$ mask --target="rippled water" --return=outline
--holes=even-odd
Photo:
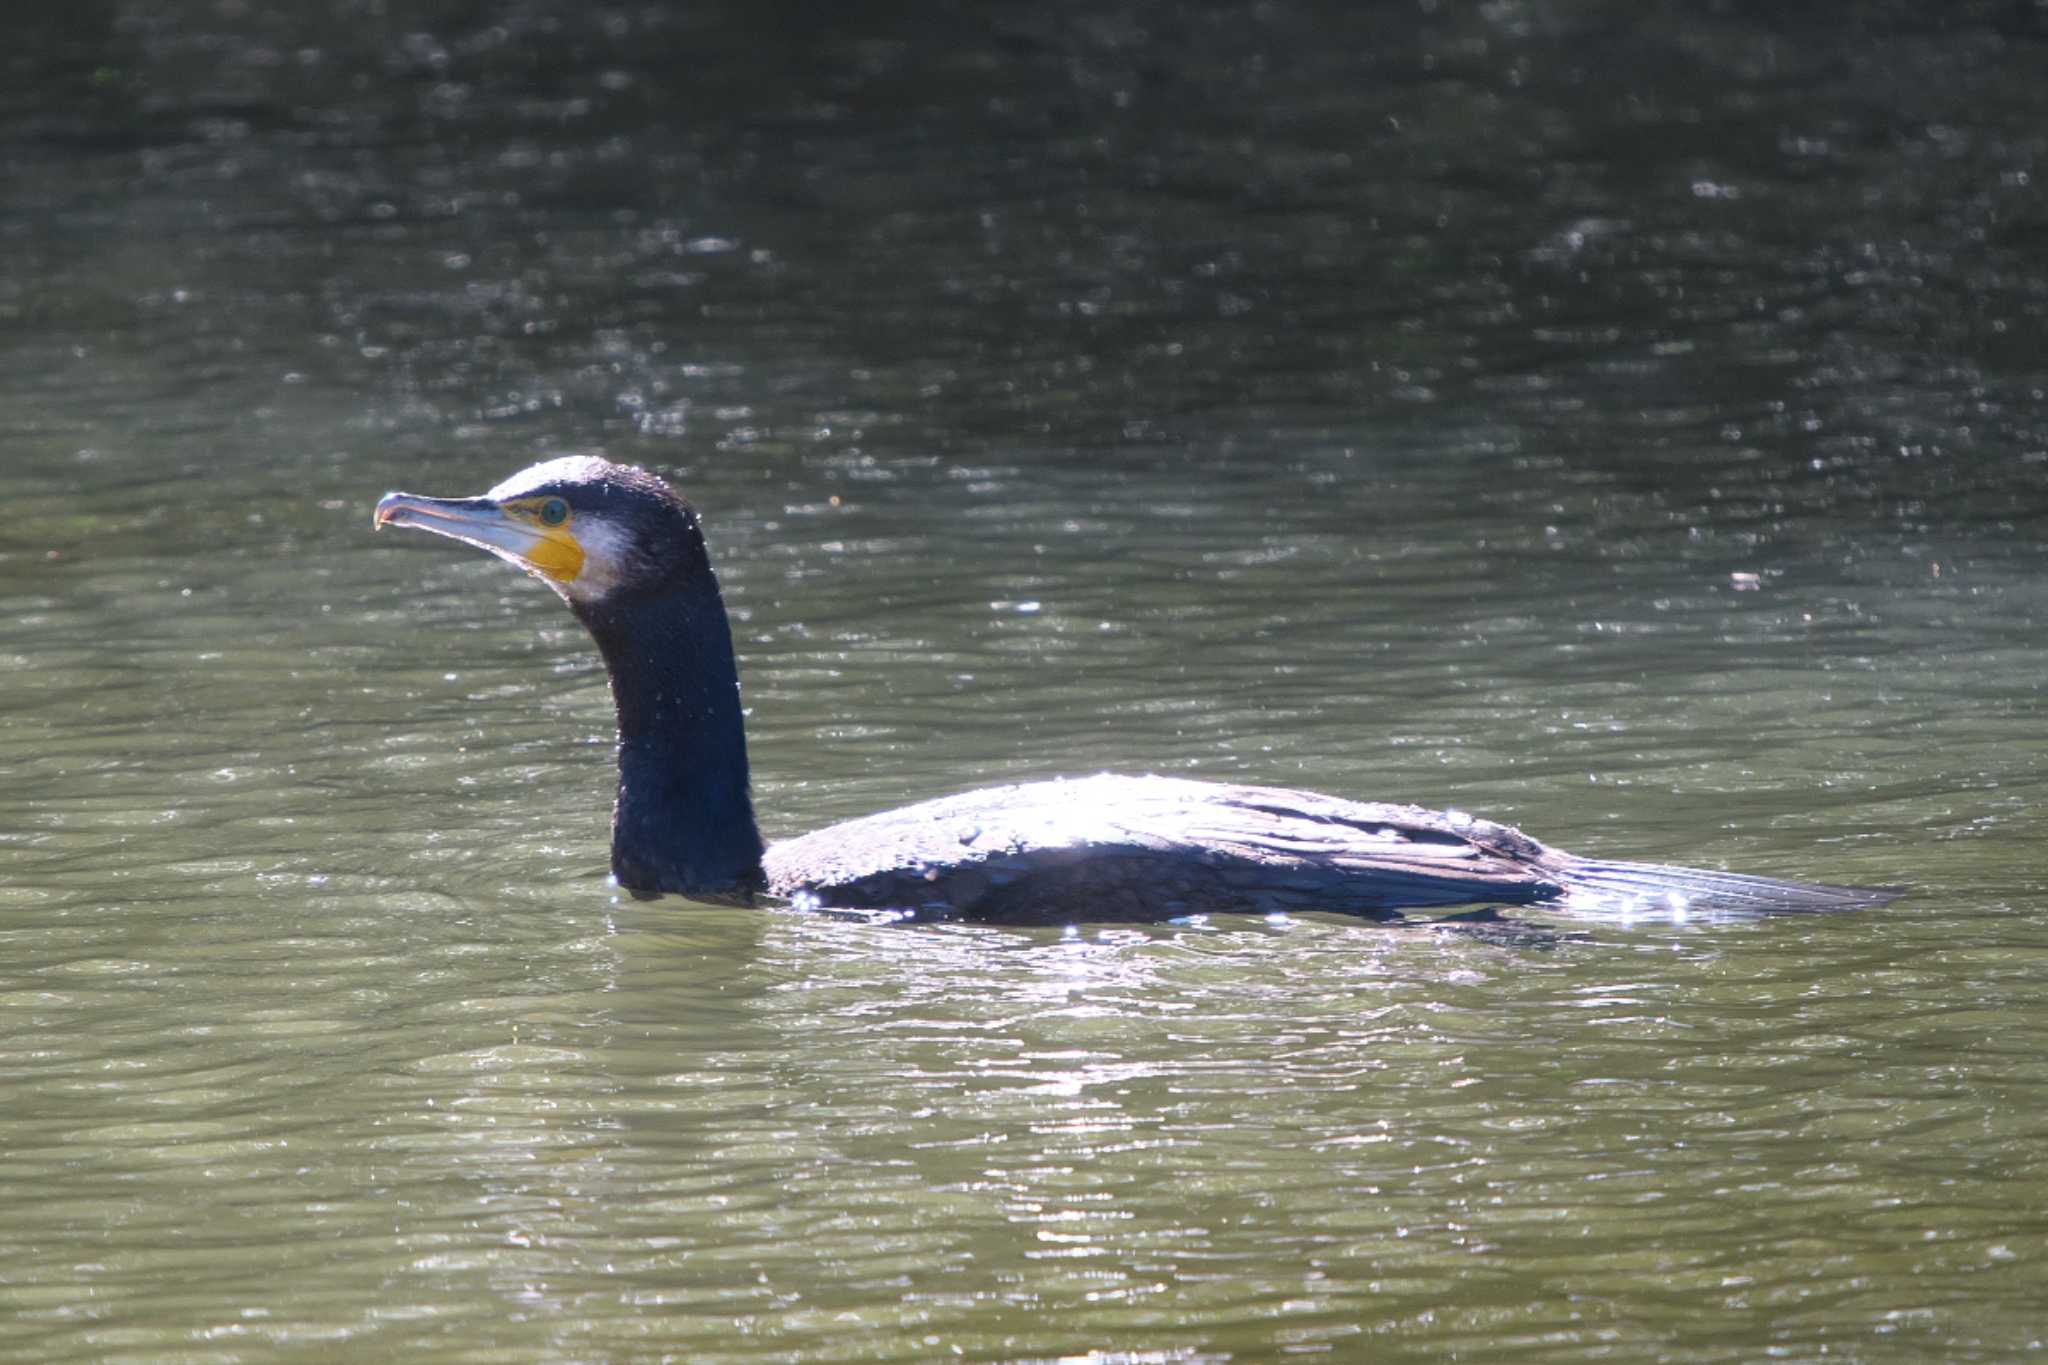
[[[2044,432],[2041,19],[2019,6],[1869,7],[1852,21],[1598,5],[974,8],[918,17],[786,8],[163,7],[26,5],[0,111],[0,1354],[25,1360],[811,1360],[1497,1357],[2007,1359],[2042,1348],[2048,1206],[2040,747],[2048,432]],[[599,667],[551,595],[456,547],[367,529],[381,491],[475,492],[541,452],[594,447],[669,471],[702,508],[737,620],[763,819],[776,834],[995,779],[1116,769],[1224,776],[1484,811],[1583,852],[1915,887],[1886,910],[1817,920],[1591,926],[1589,939],[1538,952],[1327,917],[1073,932],[867,926],[788,912],[617,902],[604,883],[611,723]]]

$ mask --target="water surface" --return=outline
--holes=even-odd
[[[872,11],[338,5],[326,16],[122,4],[26,8],[0,107],[0,1067],[0,1353],[26,1360],[809,1360],[1495,1357],[1999,1359],[2041,1349],[2047,1236],[2040,753],[2045,480],[2039,19],[2008,6],[1880,7],[1823,31],[1758,10],[1601,6],[969,9],[917,21]],[[1886,910],[1829,919],[1611,924],[1547,953],[1324,916],[1107,930],[913,929],[617,898],[604,882],[611,725],[602,674],[574,623],[546,591],[456,547],[367,529],[381,491],[474,492],[543,453],[594,448],[669,472],[702,509],[737,624],[763,821],[775,835],[980,783],[1110,769],[1226,777],[1483,811],[1580,852],[1914,887]]]

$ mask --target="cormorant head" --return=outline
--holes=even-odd
[[[693,571],[709,571],[694,512],[662,479],[643,470],[588,456],[568,456],[535,464],[507,478],[479,497],[443,499],[396,492],[386,494],[376,506],[373,525],[413,527],[460,540],[491,552],[542,579],[574,607],[584,608],[667,586]]]

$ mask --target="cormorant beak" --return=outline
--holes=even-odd
[[[542,520],[544,506],[550,499],[514,499],[501,503],[489,498],[442,499],[395,492],[386,494],[376,505],[373,524],[377,529],[389,525],[415,528],[456,539],[487,550],[555,584],[570,584],[582,570],[587,552],[567,524],[549,525]]]

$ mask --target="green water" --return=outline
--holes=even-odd
[[[2048,989],[2040,747],[2048,498],[2039,22],[2005,6],[1877,9],[1821,33],[1757,14],[1604,7],[961,10],[930,18],[785,10],[160,7],[27,6],[0,108],[0,1356],[24,1361],[1373,1359],[2012,1360],[2048,1341]],[[604,883],[611,735],[602,671],[553,596],[458,546],[368,529],[381,492],[475,493],[540,454],[590,447],[666,470],[701,507],[737,624],[762,818],[773,836],[983,782],[1116,768],[1234,778],[1481,811],[1576,851],[1914,888],[1864,915],[1727,924],[1602,924],[1548,952],[1325,918],[1064,932],[880,925],[618,898]]]

